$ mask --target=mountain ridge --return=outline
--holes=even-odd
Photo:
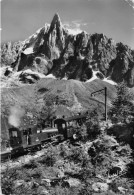
[[[62,25],[61,20],[57,12],[53,18],[51,24],[47,24],[42,28],[23,42],[21,42],[17,49],[12,48],[17,51],[14,56],[15,56],[13,61],[10,65],[14,71],[20,71],[28,69],[47,75],[51,74],[58,78],[62,79],[66,77],[66,79],[74,79],[82,81],[86,81],[91,79],[93,77],[94,71],[99,71],[99,78],[103,79],[107,77],[114,81],[118,83],[124,80],[129,87],[134,87],[134,52],[128,46],[121,43],[114,43],[113,39],[109,38],[103,34],[94,33],[90,35],[84,31],[76,35],[70,34],[68,30]],[[11,51],[13,56],[11,46],[8,46]]]

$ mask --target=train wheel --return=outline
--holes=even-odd
[[[46,146],[50,143],[47,141],[42,141],[41,144],[42,149],[43,148],[48,147]]]

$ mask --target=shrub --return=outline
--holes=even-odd
[[[118,188],[119,187],[121,187],[125,189],[125,192],[123,192],[127,195],[132,195],[134,192],[133,188],[132,190],[133,186],[133,182],[128,179],[129,178],[118,177],[111,182],[113,183],[110,183],[109,188],[109,189],[118,194],[120,192]]]
[[[87,120],[86,123],[88,137],[91,139],[95,139],[99,134],[100,136],[101,131],[99,119],[99,114],[97,109],[94,109],[89,115]]]
[[[83,163],[81,162],[85,159],[85,155],[82,149],[83,148],[77,147],[72,146],[71,150],[70,148],[70,153],[67,158],[70,160],[75,162],[76,163]]]
[[[66,187],[62,187],[62,185],[58,185],[60,186],[56,186],[52,191],[51,189],[51,194],[54,195],[75,195],[79,194],[79,192],[81,188],[82,187],[77,188],[73,187],[68,188]]]
[[[60,153],[59,153],[61,157],[66,158],[68,155],[69,157],[70,151],[69,146],[67,142],[65,142],[59,145],[59,149]]]
[[[85,124],[84,123],[81,127],[77,127],[73,128],[74,133],[77,135],[78,139],[84,142],[88,141],[87,140],[88,135],[87,131],[87,128]]]
[[[2,193],[6,195],[12,194],[13,190],[14,183],[13,185],[14,178],[13,180],[13,178],[9,178],[7,175],[5,178],[5,175],[3,179],[3,176],[1,180],[2,189]]]
[[[41,168],[36,168],[32,170],[31,169],[30,175],[31,177],[36,178],[41,178],[42,174],[41,170],[39,169]]]
[[[119,145],[116,140],[112,137],[105,134],[101,134],[93,143],[91,147],[89,148],[88,153],[91,158],[91,162],[93,166],[94,166],[96,170],[96,174],[98,174],[102,175],[106,177],[109,170],[117,164],[121,164],[119,166],[123,167],[124,172],[125,170],[125,165],[131,162],[131,151],[130,147],[123,146],[119,146]]]
[[[50,147],[46,152],[39,162],[47,166],[51,166],[52,167],[56,162],[58,158],[58,153],[56,152],[58,152],[56,148],[51,146]]]
[[[31,159],[33,160],[29,160],[31,161],[23,166],[23,167],[27,169],[33,169],[38,167],[38,164],[36,160],[35,159]]]

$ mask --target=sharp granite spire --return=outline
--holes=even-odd
[[[60,18],[58,13],[56,13],[53,18],[51,23],[51,27],[49,28],[53,29],[56,25],[56,27],[61,27],[62,25]]]
[[[76,35],[70,34],[62,24],[58,13],[56,13],[53,18],[51,24],[44,27],[40,29],[28,39],[23,42],[20,50],[20,54],[16,53],[15,57],[17,60],[12,63],[12,67],[17,71],[21,71],[27,68],[31,69],[44,74],[53,74],[57,78],[65,78],[67,74],[67,79],[75,79],[83,81],[87,81],[91,79],[95,70],[100,74],[97,74],[98,78],[104,79],[108,77],[115,82],[120,82],[124,79],[129,87],[134,87],[134,58],[132,50],[127,46],[121,43],[114,43],[112,39],[107,37],[103,34],[95,33],[91,35],[85,32],[81,32]]]

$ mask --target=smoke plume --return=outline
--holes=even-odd
[[[23,117],[24,113],[24,109],[23,109],[19,106],[12,106],[10,109],[10,114],[8,120],[9,124],[15,127],[19,127],[21,122],[21,118]]]

